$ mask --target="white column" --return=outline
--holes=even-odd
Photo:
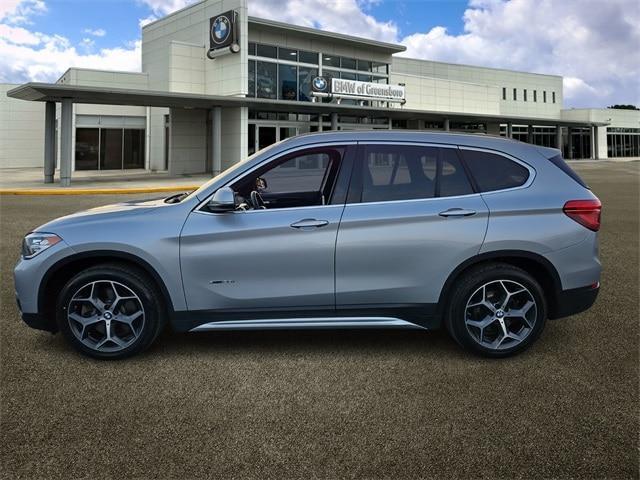
[[[63,99],[61,103],[61,117],[60,128],[61,132],[60,136],[61,140],[60,171],[60,184],[64,187],[69,186],[71,182],[72,162],[72,141],[73,133],[72,129],[73,111],[73,104],[71,99]]]
[[[512,122],[508,122],[507,125],[507,137],[510,139],[514,138],[513,137],[513,124]]]
[[[338,116],[337,112],[332,112],[331,115],[331,130],[338,130]]]
[[[56,106],[55,102],[46,102],[45,109],[45,122],[44,155],[44,183],[53,183],[54,179],[56,154],[55,147],[55,122]]]
[[[444,130],[446,131],[450,131],[450,121],[447,117],[445,120],[444,118]]]
[[[562,128],[560,125],[556,125],[556,148],[562,150]]]

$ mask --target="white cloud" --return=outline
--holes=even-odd
[[[84,33],[97,37],[104,37],[106,34],[106,30],[101,28],[95,29],[91,29],[87,28],[83,30]]]
[[[604,2],[592,0],[553,1],[548,0],[472,0],[464,15],[464,33],[452,36],[442,27],[435,27],[424,33],[415,33],[400,40],[408,47],[405,56],[460,63],[505,68],[564,76],[565,107],[603,106],[615,103],[640,103],[638,80],[640,73],[640,8],[635,0],[608,0]]]
[[[13,24],[22,23],[28,23],[30,16],[44,13],[47,9],[43,0],[2,0],[0,3],[0,21]]]
[[[140,71],[141,53],[141,41],[137,40],[118,47],[95,50],[95,41],[89,37],[85,37],[75,46],[65,37],[57,34],[49,35],[14,25],[18,23],[29,24],[30,17],[46,11],[46,5],[40,0],[0,0],[0,35],[0,82],[15,83],[32,81],[55,82],[69,67],[77,67],[134,71]],[[102,29],[86,31],[92,35],[99,37],[107,33]]]
[[[43,38],[43,35],[35,33],[21,27],[16,27],[4,24],[0,24],[0,38],[10,43],[20,45],[37,45],[41,43]]]
[[[153,14],[150,15],[144,18],[138,20],[139,27],[141,28],[150,23],[158,19],[158,17]]]
[[[567,1],[539,0],[471,0],[463,18],[464,29],[461,34],[453,35],[440,25],[401,38],[396,22],[378,20],[367,12],[378,0],[249,0],[249,14],[299,25],[403,44],[407,47],[406,56],[426,59],[560,75],[564,76],[564,93],[566,107],[603,106],[615,103],[640,103],[640,7],[636,0],[575,0]],[[74,48],[65,37],[44,35],[15,25],[29,22],[29,17],[47,11],[43,0],[0,0],[0,56],[0,81],[54,80],[70,66],[78,66],[137,71],[140,67],[140,43],[90,53],[86,40]],[[150,7],[150,15],[138,21],[141,26],[190,4],[196,0],[136,0]],[[83,49],[85,54],[78,53],[77,48]]]
[[[375,1],[361,2],[354,0],[257,0],[249,2],[249,14],[255,16],[308,27],[320,28],[324,30],[392,42],[398,40],[398,26],[392,21],[379,21],[362,10]]]
[[[120,47],[100,50],[94,53],[81,53],[66,38],[59,36],[45,37],[41,43],[36,46],[11,44],[4,38],[0,37],[0,51],[4,52],[0,59],[0,82],[7,83],[15,83],[32,81],[43,82],[54,82],[70,67],[76,67],[131,71],[140,71],[141,41],[136,41],[133,47]]]
[[[196,2],[198,0],[139,0],[139,2],[145,4],[152,10],[154,14],[162,16],[173,12],[183,8],[191,4]]]

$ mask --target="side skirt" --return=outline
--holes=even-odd
[[[244,330],[270,330],[293,329],[330,329],[353,328],[357,329],[364,328],[396,328],[426,330],[426,328],[400,319],[387,317],[340,317],[330,318],[326,318],[272,319],[225,321],[211,322],[200,325],[190,330],[191,332],[221,330],[225,331]]]
[[[437,329],[441,323],[434,304],[382,304],[378,305],[352,305],[335,307],[317,306],[305,308],[276,309],[216,310],[182,311],[171,312],[170,317],[173,330],[179,332],[214,330],[282,329],[339,328],[384,328]]]

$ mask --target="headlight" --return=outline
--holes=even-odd
[[[46,233],[39,233],[35,232],[26,235],[23,241],[22,248],[22,254],[23,258],[28,259],[33,257],[52,246],[60,242],[61,238],[54,234]]]

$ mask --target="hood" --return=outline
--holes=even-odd
[[[58,218],[40,226],[33,231],[56,233],[58,228],[83,223],[90,223],[146,213],[168,205],[164,201],[164,197],[162,198],[130,201],[98,207],[78,212]]]

